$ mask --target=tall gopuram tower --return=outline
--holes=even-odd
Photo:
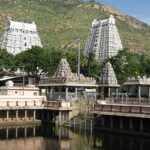
[[[108,19],[100,20],[99,21],[95,19],[93,20],[92,24],[91,31],[88,38],[84,51],[87,54],[91,52],[94,52],[96,56],[99,60],[101,63],[105,61],[104,60],[111,57],[112,56],[116,55],[118,52],[118,51],[122,49],[122,44],[120,38],[115,22],[115,18],[111,15],[110,16]]]
[[[14,55],[23,51],[29,49],[33,46],[37,46],[42,47],[41,41],[38,35],[37,28],[35,22],[29,23],[20,22],[16,21],[12,21],[10,17],[8,17],[7,24],[5,31],[5,32],[1,38],[0,41],[0,47],[6,49],[8,52],[13,54]]]

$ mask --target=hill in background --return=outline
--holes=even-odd
[[[108,6],[104,6],[98,3],[92,2],[93,3],[87,2],[81,2],[81,0],[0,0],[0,36],[4,31],[8,15],[11,16],[13,20],[23,21],[26,22],[30,22],[35,21],[37,25],[39,34],[41,38],[43,46],[49,48],[53,47],[62,48],[73,48],[77,47],[76,41],[75,39],[80,37],[82,39],[86,41],[87,37],[89,33],[92,21],[96,18],[99,19],[103,19],[109,17],[110,13],[114,15],[116,19],[116,23],[121,37],[122,42],[124,47],[128,47],[132,52],[150,54],[150,27],[146,24],[139,21],[131,16],[127,16],[123,14],[114,8]],[[81,44],[83,48],[84,46],[85,42]]]

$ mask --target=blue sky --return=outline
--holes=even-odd
[[[112,6],[116,8],[125,14],[128,15],[132,16],[150,25],[150,0],[96,0],[102,4]]]

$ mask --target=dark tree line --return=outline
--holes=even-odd
[[[0,49],[0,73],[3,74],[3,68],[9,68],[9,66],[18,66],[18,68],[22,66],[24,67],[25,71],[26,72],[30,75],[32,75],[36,77],[34,78],[39,78],[40,74],[44,73],[50,76],[52,76],[55,72],[59,62],[61,58],[66,58],[69,63],[72,70],[72,72],[77,73],[78,53],[77,49],[56,49],[54,48],[48,49],[37,47],[32,47],[32,49],[27,50],[20,53],[14,56],[15,55],[10,54],[4,49]],[[128,77],[134,77],[141,76],[145,75],[149,77],[150,75],[150,57],[144,54],[137,54],[131,53],[128,49],[124,49],[120,51],[119,51],[118,55],[115,56],[107,60],[108,61],[112,64],[118,80],[120,84],[121,83],[127,80]],[[101,72],[101,66],[93,53],[89,53],[88,55],[84,55],[82,51],[81,52],[81,57],[80,55],[81,60],[80,67],[81,73],[85,75],[85,76],[94,77],[99,77]]]

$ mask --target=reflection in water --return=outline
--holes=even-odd
[[[82,133],[78,131],[75,132],[71,130],[64,128],[56,128],[53,126],[48,125],[45,125],[41,126],[34,126],[14,127],[10,127],[0,128],[0,150],[54,150],[148,150],[150,146],[150,138],[137,137],[133,137],[125,135],[117,135],[100,132],[93,133],[93,135],[83,132]]]

